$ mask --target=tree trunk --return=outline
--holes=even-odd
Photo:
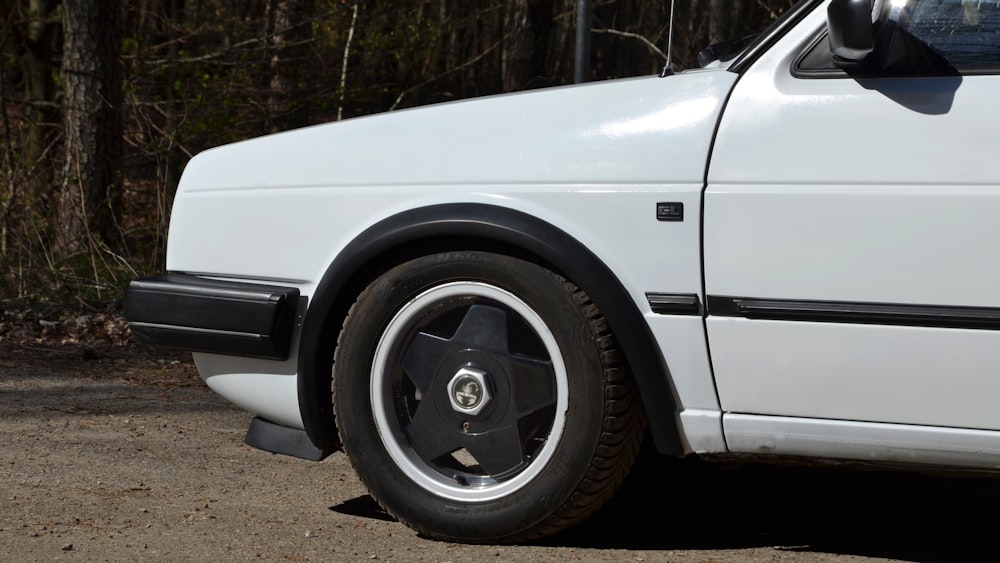
[[[59,109],[56,104],[55,57],[55,36],[58,30],[58,22],[52,19],[58,0],[31,0],[29,4],[29,17],[25,59],[27,69],[25,85],[29,111],[26,163],[33,167],[26,185],[25,206],[29,209],[37,207],[43,210],[54,179],[52,171],[55,158],[52,150],[59,133]]]
[[[503,91],[509,92],[548,85],[549,79],[546,70],[549,39],[553,25],[553,12],[554,0],[514,0],[508,12],[505,28],[509,36],[504,45],[502,62],[503,84]]]
[[[269,42],[270,46],[270,78],[267,103],[268,112],[267,129],[271,132],[302,126],[308,122],[303,101],[306,97],[300,91],[308,66],[306,62],[309,51],[308,43],[312,36],[312,21],[315,15],[314,0],[269,0],[268,5],[268,22],[271,27]]]
[[[163,90],[166,113],[164,117],[163,130],[170,137],[163,170],[163,179],[166,190],[171,195],[177,184],[182,164],[179,152],[175,147],[180,144],[177,133],[182,115],[181,100],[178,100],[175,84],[178,79],[176,70],[180,53],[180,35],[176,29],[184,24],[185,0],[161,0],[160,13],[162,20],[162,43],[166,44],[166,57],[169,62],[167,67],[165,84]]]
[[[123,246],[117,222],[120,212],[122,193],[121,167],[123,150],[122,85],[120,46],[120,5],[102,0],[64,0],[63,5],[64,53],[62,65],[65,125],[65,158],[59,203],[55,250],[59,255],[69,255],[87,247],[96,237],[115,250]]]

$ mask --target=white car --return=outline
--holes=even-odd
[[[984,469],[1000,467],[1000,0],[802,0],[737,56],[676,75],[605,82],[440,105],[297,130],[212,149],[194,157],[185,171],[174,203],[165,276],[134,281],[126,295],[126,315],[141,342],[191,351],[209,387],[255,415],[246,442],[266,450],[319,460],[342,447],[374,498],[403,522],[430,537],[469,542],[524,542],[563,530],[598,510],[622,481],[647,433],[663,454],[817,458]]]

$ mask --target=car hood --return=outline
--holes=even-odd
[[[544,183],[700,182],[704,176],[707,151],[725,99],[738,76],[723,70],[689,72],[665,78],[648,77],[587,84],[449,103],[326,124],[263,137],[211,149],[196,156],[185,169],[180,188],[181,192],[309,187],[412,185]]]

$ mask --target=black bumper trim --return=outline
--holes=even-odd
[[[280,360],[287,359],[293,330],[297,320],[299,305],[299,291],[295,288],[216,280],[188,275],[171,274],[134,280],[125,291],[124,314],[138,340],[153,347]]]
[[[245,443],[254,448],[274,453],[291,456],[312,461],[321,461],[330,455],[333,451],[326,451],[316,447],[312,442],[304,430],[286,427],[255,417],[252,421],[245,437]]]

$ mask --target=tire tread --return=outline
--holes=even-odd
[[[627,364],[603,315],[585,292],[561,276],[552,273],[570,294],[588,319],[591,332],[598,347],[603,365],[605,404],[602,435],[590,464],[576,490],[564,504],[544,521],[522,533],[503,539],[503,543],[531,542],[571,528],[597,512],[621,486],[638,456],[645,430],[646,418]]]

